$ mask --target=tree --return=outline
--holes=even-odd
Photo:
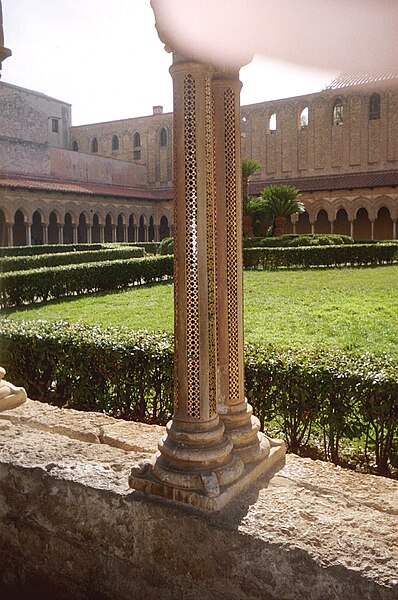
[[[248,178],[252,175],[262,167],[261,163],[255,160],[249,159],[242,159],[242,197],[244,201],[248,195]]]
[[[303,203],[297,200],[301,195],[299,190],[293,186],[287,185],[271,185],[261,191],[260,197],[264,202],[265,213],[273,219],[273,236],[279,236],[283,235],[286,224],[287,218],[293,214],[299,214],[305,212],[305,208]]]

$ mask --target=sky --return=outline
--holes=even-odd
[[[166,52],[154,26],[154,17],[149,0],[2,0],[5,46],[12,50],[12,56],[3,63],[2,78],[4,82],[34,90],[72,104],[72,123],[76,125],[149,115],[154,105],[163,105],[165,113],[172,111],[172,82],[168,71],[172,56]],[[241,104],[248,104],[321,91],[339,72],[328,69],[324,70],[296,65],[256,55],[251,63],[241,69],[240,76],[242,83]]]

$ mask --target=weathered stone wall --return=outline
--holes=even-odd
[[[0,414],[0,578],[9,589],[59,599],[172,600],[395,600],[398,596],[398,552],[396,535],[398,482],[346,471],[325,463],[288,456],[286,467],[258,489],[245,494],[219,514],[205,515],[188,508],[141,496],[128,487],[127,480],[132,464],[153,452],[162,428],[117,421],[98,414],[63,410],[27,400],[20,408]]]

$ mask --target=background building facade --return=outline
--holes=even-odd
[[[36,92],[0,82],[0,245],[101,241],[131,241],[158,240],[172,234],[172,114],[155,105],[152,115],[110,122],[71,126],[71,105]],[[381,76],[339,77],[323,92],[298,97],[266,102],[242,107],[242,157],[258,160],[263,166],[250,181],[249,191],[254,196],[270,183],[291,183],[301,190],[306,212],[291,219],[290,230],[300,233],[339,233],[351,235],[358,239],[397,239],[398,193],[398,75],[389,74]]]

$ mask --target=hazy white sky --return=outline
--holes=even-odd
[[[14,54],[3,63],[2,81],[32,89],[71,103],[73,124],[106,121],[151,114],[153,105],[163,105],[165,112],[172,111],[172,84],[168,69],[171,63],[171,56],[165,52],[154,26],[154,18],[149,0],[2,0],[5,44]],[[295,66],[256,56],[251,64],[241,69],[243,86],[241,102],[246,104],[310,93],[323,89],[337,73]]]

